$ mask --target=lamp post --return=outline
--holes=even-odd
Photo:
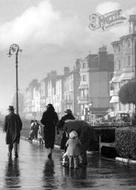
[[[93,103],[94,102],[90,101],[89,106],[90,118],[91,123],[93,119]]]
[[[15,55],[15,59],[16,73],[16,113],[19,114],[19,108],[18,93],[18,53],[22,51],[19,47],[19,45],[17,44],[12,44],[9,49],[9,53],[8,54],[10,58],[14,53]]]

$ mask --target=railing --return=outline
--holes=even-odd
[[[99,148],[99,152],[101,155],[101,151],[102,147],[116,148],[115,147],[115,129],[116,127],[111,126],[99,127],[101,126],[96,127],[95,125],[94,129],[96,134],[98,138]],[[106,133],[106,131],[109,132],[110,135],[108,136],[110,137],[106,136],[110,139],[107,139],[107,140],[102,137],[104,137],[104,133],[106,137],[105,131]],[[110,136],[111,134],[111,138]]]

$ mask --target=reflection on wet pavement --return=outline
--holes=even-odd
[[[132,190],[136,189],[136,166],[132,165],[131,166],[125,165],[121,163],[117,163],[113,161],[109,161],[101,158],[97,155],[88,155],[88,168],[71,169],[65,168],[61,166],[60,161],[60,150],[55,150],[52,159],[48,159],[48,154],[44,147],[36,144],[32,144],[26,141],[21,140],[20,146],[19,159],[8,159],[7,152],[7,147],[5,144],[5,137],[1,131],[0,133],[0,150],[1,154],[0,159],[1,166],[0,173],[0,189],[4,190],[8,189],[17,190],[51,190],[55,189],[62,190],[64,189],[69,190],[76,189],[107,190]]]
[[[47,159],[45,162],[45,164],[43,172],[43,187],[46,189],[56,189],[57,187],[57,183],[55,183],[55,179],[54,174],[55,174],[54,167],[54,161],[51,159]]]
[[[15,158],[13,161],[10,157],[10,159],[8,159],[5,171],[5,187],[13,188],[11,187],[17,188],[22,187],[18,184],[20,184],[20,178],[19,178],[20,176],[19,163],[18,159]]]

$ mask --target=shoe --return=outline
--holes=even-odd
[[[18,158],[18,153],[15,153],[15,158]]]
[[[10,158],[12,158],[12,153],[10,151],[8,154],[9,159]]]
[[[51,159],[52,159],[52,155],[53,154],[49,153],[48,158]]]

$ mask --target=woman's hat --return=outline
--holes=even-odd
[[[78,133],[77,132],[73,130],[73,131],[70,132],[69,135],[70,138],[74,138],[78,137]]]
[[[14,111],[14,107],[13,106],[9,106],[8,110],[13,111]]]
[[[68,114],[72,113],[71,109],[66,109],[64,112]]]

